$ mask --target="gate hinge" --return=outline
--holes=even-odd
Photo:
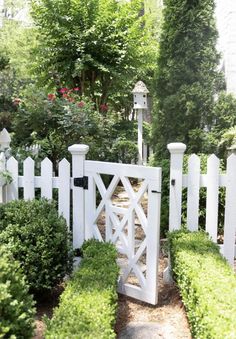
[[[87,176],[83,176],[85,177],[74,178],[74,186],[77,187],[82,187],[84,189],[88,189],[88,178]]]

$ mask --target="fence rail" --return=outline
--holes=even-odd
[[[187,187],[187,228],[192,231],[198,230],[199,226],[204,227],[211,237],[214,242],[217,242],[218,234],[219,200],[219,188],[225,187],[225,200],[223,244],[220,250],[232,266],[236,255],[235,237],[236,229],[236,155],[230,155],[227,160],[226,172],[224,174],[220,173],[220,160],[214,154],[210,156],[207,161],[207,174],[201,174],[200,167],[200,157],[194,154],[189,157],[188,162],[188,173],[183,175],[183,156],[186,148],[185,144],[177,143],[167,145],[171,154],[170,177],[170,201],[169,224],[170,230],[179,229],[181,226],[182,202],[182,189]],[[200,197],[200,188],[206,188],[206,220],[205,225],[199,225],[199,215],[200,209],[199,205]]]
[[[58,210],[60,215],[63,215],[67,222],[68,228],[70,227],[70,191],[71,187],[70,168],[70,163],[65,159],[61,160],[59,164],[59,169],[58,176],[53,176],[52,163],[47,157],[41,163],[41,176],[35,176],[35,163],[33,159],[29,157],[23,162],[23,175],[19,175],[19,165],[17,160],[12,156],[10,159],[6,161],[6,168],[11,174],[13,179],[12,183],[6,186],[3,193],[4,195],[3,201],[8,202],[19,198],[19,189],[23,187],[23,198],[27,200],[35,198],[35,189],[40,188],[41,190],[40,196],[51,200],[53,196],[53,189],[58,189]]]

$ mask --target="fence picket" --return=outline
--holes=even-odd
[[[213,154],[208,158],[207,163],[207,189],[206,212],[206,230],[209,234],[214,242],[217,242],[218,216],[218,212],[219,192],[219,170],[220,162],[218,158]]]
[[[29,200],[34,199],[35,195],[34,175],[34,161],[32,158],[28,157],[23,163],[23,174],[24,172],[23,180],[24,194],[24,198],[25,200]]]
[[[45,158],[41,163],[41,175],[42,179],[41,188],[41,197],[43,197],[51,200],[52,198],[53,187],[52,186],[52,162],[47,158]]]
[[[66,220],[69,229],[70,221],[70,163],[65,159],[64,159],[60,161],[59,166],[59,189],[58,198],[59,214],[63,216]]]
[[[224,255],[231,265],[235,264],[234,263],[235,242],[236,208],[235,209],[236,203],[235,185],[236,177],[236,155],[232,154],[227,160],[227,179],[226,188],[225,209],[225,213],[224,236]]]
[[[19,195],[18,194],[18,161],[13,157],[11,157],[7,162],[6,169],[11,173],[12,177],[12,182],[7,187],[7,201],[17,200]]]
[[[187,204],[187,223],[188,227],[191,231],[195,231],[198,230],[199,216],[199,199],[200,177],[200,159],[197,155],[193,154],[189,159],[188,166],[188,183]]]

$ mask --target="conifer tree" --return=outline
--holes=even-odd
[[[154,115],[153,139],[156,149],[156,156],[167,154],[166,145],[170,142],[182,142],[186,143],[191,151],[200,152],[204,146],[204,139],[207,133],[211,128],[213,121],[213,115],[214,98],[217,91],[223,87],[223,78],[217,69],[219,59],[219,55],[216,50],[217,32],[214,14],[215,5],[214,0],[165,0],[165,6],[163,12],[163,23],[158,61],[158,68],[156,92],[158,103]]]

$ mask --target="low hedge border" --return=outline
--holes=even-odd
[[[46,327],[45,338],[49,339],[56,338],[98,338],[106,339],[115,338],[114,327],[116,317],[117,301],[117,292],[116,292],[119,269],[116,263],[117,253],[115,246],[110,243],[103,243],[93,239],[85,242],[82,248],[83,257],[79,269],[75,271],[72,277],[61,296],[59,305],[55,310],[51,320],[46,319]]]
[[[236,276],[227,261],[221,256],[218,245],[211,241],[206,233],[202,232],[175,231],[170,233],[168,237],[171,262],[173,276],[177,283],[185,306],[193,337],[199,339],[225,339],[236,338],[236,323],[235,319],[236,311]]]
[[[34,331],[34,319],[35,311],[33,298],[29,293],[29,288],[27,284],[26,279],[20,267],[20,263],[14,259],[9,249],[4,245],[0,245],[0,338],[12,338],[10,339],[18,338],[18,339],[22,338],[29,339],[33,337]]]

